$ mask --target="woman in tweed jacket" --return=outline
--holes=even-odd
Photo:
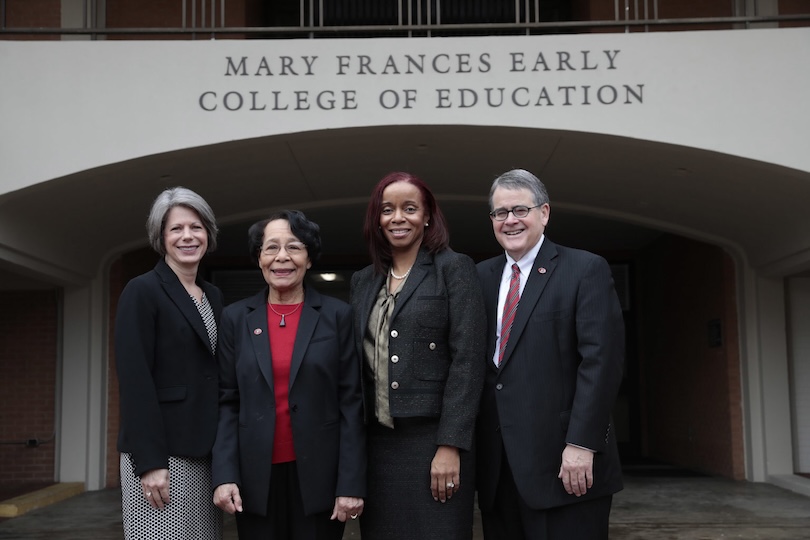
[[[451,251],[445,220],[431,191],[420,179],[407,173],[392,173],[381,180],[372,192],[363,229],[373,264],[353,275],[351,293],[359,351],[363,359],[364,391],[368,430],[368,494],[361,520],[363,540],[428,538],[471,539],[474,496],[473,430],[483,383],[485,323],[483,302],[474,263],[469,257]]]

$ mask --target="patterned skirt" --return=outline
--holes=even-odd
[[[212,503],[213,493],[211,483],[210,458],[195,458],[169,457],[170,478],[169,482],[170,502],[163,510],[153,508],[145,499],[139,478],[135,476],[130,453],[121,453],[120,465],[124,536],[126,540],[158,539],[165,540],[222,540],[222,512]]]

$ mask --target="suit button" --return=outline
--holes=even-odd
[[[397,355],[393,355],[391,358],[391,362],[393,363],[397,363],[399,361],[399,357]]]
[[[436,344],[432,342],[429,345],[429,349],[431,350],[435,350],[436,348]]]
[[[502,383],[498,383],[498,385],[497,383],[495,387],[496,389],[497,390],[501,390],[503,388],[503,384]]]
[[[292,412],[296,412],[298,409],[297,405],[292,405],[290,408],[290,409]]]
[[[390,333],[391,337],[395,338],[398,337],[398,331],[396,330],[392,330]]]
[[[391,388],[395,390],[399,388],[399,383],[395,381],[391,383]]]

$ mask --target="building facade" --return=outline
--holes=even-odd
[[[322,226],[325,252],[313,286],[344,297],[351,272],[367,264],[360,228],[367,197],[376,181],[391,170],[413,171],[432,185],[449,220],[453,247],[480,260],[497,252],[486,211],[489,182],[502,171],[519,166],[536,172],[550,189],[552,212],[547,235],[557,242],[598,252],[610,260],[625,313],[628,349],[625,379],[614,415],[625,461],[654,460],[734,479],[770,482],[810,495],[810,238],[810,104],[810,12],[805,1],[747,0],[314,1],[3,0],[0,11],[0,306],[0,482],[83,481],[89,490],[117,485],[117,387],[111,334],[117,298],[127,280],[155,265],[155,255],[146,248],[144,224],[150,203],[163,188],[183,184],[209,200],[222,227],[219,250],[205,258],[205,273],[233,301],[256,291],[260,277],[245,254],[247,226],[277,208],[300,208]]]

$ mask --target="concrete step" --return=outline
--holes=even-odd
[[[7,518],[20,516],[32,510],[53,504],[77,495],[85,491],[84,483],[80,482],[73,482],[71,483],[59,483],[28,493],[5,500],[0,502],[0,517],[5,517]]]

